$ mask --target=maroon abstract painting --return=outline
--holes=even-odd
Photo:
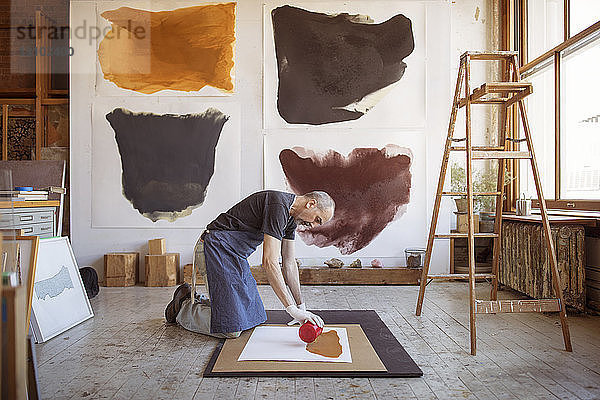
[[[308,229],[299,228],[298,233],[306,244],[321,247],[336,246],[342,254],[351,254],[365,247],[377,237],[398,215],[400,209],[410,202],[412,153],[409,149],[394,145],[388,145],[382,148],[355,148],[347,157],[331,149],[326,154],[318,154],[311,150],[300,147],[282,150],[278,156],[290,189],[298,195],[315,190],[325,191],[331,195],[337,205],[333,219],[324,225]]]

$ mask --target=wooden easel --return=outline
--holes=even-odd
[[[467,52],[461,55],[459,69],[444,154],[441,167],[430,228],[416,311],[418,317],[421,313],[426,286],[433,279],[469,279],[470,329],[471,354],[476,355],[476,313],[522,312],[559,312],[566,351],[572,351],[566,312],[548,216],[532,142],[527,116],[523,99],[532,93],[532,84],[521,81],[517,52],[499,52]],[[546,246],[549,253],[553,285],[556,298],[535,300],[497,300],[498,270],[500,252],[505,171],[505,162],[510,159],[526,159],[530,161],[539,201]],[[455,237],[467,238],[469,259],[469,274],[428,275],[434,239],[446,239]],[[491,104],[500,106],[501,127],[499,131],[498,146],[473,146],[471,135],[471,104]],[[435,234],[442,196],[458,196],[463,195],[467,196],[468,233]],[[493,159],[498,160],[498,173],[497,190],[493,192],[473,193],[472,160]],[[474,233],[473,196],[496,196],[496,213],[493,233]],[[501,61],[504,69],[502,82],[485,83],[471,93],[470,82],[470,70],[471,60]],[[466,192],[444,192],[443,188],[451,151],[462,151],[466,153]],[[475,274],[474,237],[489,237],[494,238],[492,274]],[[518,104],[525,137],[517,139],[506,136],[507,115],[508,107]],[[490,278],[492,283],[490,300],[477,300],[475,292],[475,282],[476,278]],[[462,138],[454,138],[454,129],[458,110],[464,107],[466,112],[466,136]],[[528,150],[519,150],[520,143],[525,143]],[[458,142],[465,142],[465,146],[453,146]],[[461,93],[464,83],[464,98]]]

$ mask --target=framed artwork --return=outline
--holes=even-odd
[[[94,315],[79,273],[77,263],[67,237],[40,238],[38,252],[37,263],[32,296],[32,314],[31,323],[37,343],[46,341],[90,318]]]

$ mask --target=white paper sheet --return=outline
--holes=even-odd
[[[167,228],[171,229],[192,228],[202,229],[222,211],[226,210],[240,200],[241,182],[241,142],[240,107],[236,104],[216,100],[208,102],[200,99],[172,98],[97,97],[92,108],[92,184],[93,196],[91,196],[92,224],[93,228]],[[149,112],[157,114],[178,114],[201,113],[210,107],[216,108],[230,117],[223,127],[216,149],[215,170],[208,186],[204,203],[193,211],[191,215],[179,218],[174,222],[163,220],[155,222],[141,215],[123,195],[121,159],[113,130],[105,117],[108,112],[120,107],[136,112]]]
[[[306,343],[301,340],[298,333],[300,327],[296,326],[283,327],[279,326],[258,326],[253,331],[246,345],[240,355],[237,361],[295,361],[340,362],[351,363],[352,361],[346,328],[324,328],[324,333],[333,330],[335,330],[340,338],[340,343],[342,347],[342,354],[336,358],[325,357],[320,355],[311,353],[306,350]]]
[[[401,1],[397,2],[366,0],[358,0],[341,2],[321,1],[295,1],[267,0],[263,9],[264,69],[263,101],[264,105],[263,126],[267,129],[291,128],[321,132],[325,129],[354,128],[370,129],[383,128],[421,128],[425,126],[426,118],[426,62],[439,62],[439,54],[431,50],[426,33],[426,5],[419,1]],[[314,12],[331,14],[346,13],[367,15],[377,23],[381,23],[398,14],[403,14],[411,20],[415,46],[414,51],[404,59],[408,66],[402,79],[396,85],[391,85],[388,93],[377,105],[359,119],[320,125],[316,127],[305,124],[288,124],[277,112],[277,98],[278,76],[271,13],[273,9],[284,4]],[[430,38],[431,42],[440,41],[439,37]]]
[[[364,265],[370,265],[371,259],[386,257],[395,258],[384,262],[385,266],[404,265],[404,247],[423,247],[427,240],[427,225],[423,223],[427,218],[426,175],[426,157],[425,137],[419,133],[397,132],[389,132],[371,135],[368,130],[360,135],[350,135],[339,132],[323,132],[314,137],[312,133],[294,132],[283,134],[278,131],[265,135],[264,167],[265,171],[265,189],[290,191],[279,158],[281,150],[301,146],[319,153],[334,150],[346,156],[355,148],[368,147],[381,149],[388,144],[393,144],[410,149],[413,154],[411,169],[412,179],[410,201],[404,214],[400,215],[382,230],[372,242],[365,247],[349,255],[343,255],[338,248],[331,246],[321,248],[305,244],[297,233],[295,253],[307,265],[319,265],[326,259],[333,257],[340,258],[347,265],[359,257]]]
[[[94,40],[95,51],[97,50],[106,33],[110,30],[111,22],[101,16],[103,12],[117,9],[121,7],[128,7],[150,11],[169,11],[181,8],[204,5],[213,3],[205,3],[192,0],[122,0],[117,3],[113,1],[99,1],[96,6],[97,10],[95,25],[89,27],[90,37],[90,41]],[[160,96],[164,97],[168,96],[173,97],[194,97],[192,96],[212,97],[219,96],[228,97],[232,96],[233,92],[225,92],[217,88],[207,85],[197,91],[188,92],[177,90],[166,89],[153,94],[146,94],[119,87],[112,82],[105,79],[96,52],[95,56],[96,60],[96,73],[95,84],[96,96],[154,97]],[[235,90],[235,73],[236,63],[234,50],[234,65],[231,72]],[[92,25],[95,21],[88,21]],[[235,41],[233,44],[235,50]]]

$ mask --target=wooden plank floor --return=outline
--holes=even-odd
[[[428,286],[422,317],[415,317],[414,311],[418,287],[319,286],[303,287],[309,309],[374,309],[423,370],[424,377],[407,379],[257,378],[202,378],[202,371],[216,344],[216,340],[186,331],[176,326],[166,326],[163,317],[164,308],[175,288],[103,288],[92,302],[95,314],[94,318],[37,347],[41,390],[43,399],[303,399],[571,399],[600,399],[600,316],[570,316],[574,353],[565,353],[557,315],[527,314],[482,315],[478,320],[478,356],[469,355],[467,284],[462,282],[434,282]],[[260,292],[267,309],[281,309],[280,305],[269,286],[260,286]],[[479,298],[489,295],[489,285],[482,283],[477,285]],[[500,298],[516,298],[513,292],[502,291]]]

